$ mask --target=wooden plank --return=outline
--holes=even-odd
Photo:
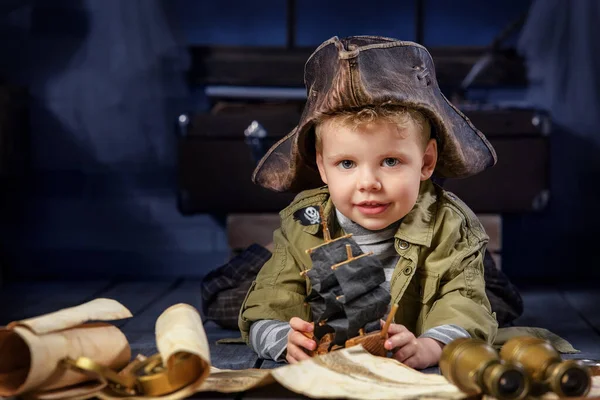
[[[154,330],[150,331],[137,331],[128,331],[124,332],[130,345],[132,358],[136,357],[139,353],[145,356],[150,356],[158,352],[156,344],[156,338]]]
[[[170,282],[170,286],[164,287],[158,287],[153,300],[143,309],[135,314],[133,320],[129,323],[127,328],[128,332],[154,332],[155,323],[159,316],[168,308],[176,304],[181,303],[188,304],[195,308],[201,315],[201,303],[200,288],[201,280],[197,279],[182,280],[174,282],[170,281],[165,281],[165,283]]]
[[[515,321],[515,326],[525,326],[545,328],[569,341],[580,353],[572,355],[564,355],[565,358],[585,358],[600,359],[600,337],[578,314],[577,310],[570,305],[557,289],[548,288],[544,289],[537,289],[523,290],[522,295],[524,303],[524,314]]]
[[[123,279],[132,280],[169,279],[185,275],[205,276],[208,267],[219,265],[227,256],[225,239],[215,235],[208,223],[203,226],[200,220],[196,229],[179,228],[167,223],[173,234],[180,237],[195,238],[196,244],[191,241],[179,241],[179,248],[170,248],[150,247],[131,250],[84,248],[42,248],[24,247],[11,249],[11,254],[19,259],[11,265],[10,278],[17,280],[47,280],[57,276],[64,276],[71,280],[104,279]],[[180,239],[170,235],[173,241]],[[162,236],[160,240],[164,241],[166,237]],[[218,184],[223,186],[223,180]],[[149,243],[155,243],[153,238]]]
[[[72,307],[101,296],[104,291],[112,285],[107,280],[97,281],[68,282],[64,281],[46,282],[39,281],[33,282],[17,282],[9,283],[0,288],[0,326],[13,321],[41,315],[59,310],[63,308]]]
[[[257,368],[257,364],[258,358],[254,351],[244,344],[216,344],[211,341],[210,346],[211,362],[214,367],[222,369],[234,369],[236,370],[252,368]]]
[[[240,338],[240,332],[236,330],[227,330],[220,327],[211,321],[207,321],[204,325],[208,340],[211,354],[211,364],[217,368],[224,369],[238,369],[257,368],[259,360],[255,352],[249,346],[244,343],[238,343],[216,344],[217,340],[223,339]]]
[[[154,332],[154,324],[147,324],[148,319],[141,318],[138,323],[137,315],[143,312],[147,308],[171,291],[172,286],[176,285],[176,279],[152,281],[123,281],[116,284],[106,291],[102,293],[102,297],[110,298],[118,301],[130,310],[133,315],[133,318],[117,321],[114,324],[119,327],[126,333],[129,331],[134,332]]]
[[[571,306],[579,312],[581,317],[600,335],[600,294],[597,289],[584,288],[580,289],[565,289],[560,291]],[[600,348],[600,341],[598,346]]]

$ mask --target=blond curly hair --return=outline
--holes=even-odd
[[[423,145],[425,148],[431,137],[431,126],[428,119],[422,113],[415,109],[400,106],[380,105],[382,106],[364,107],[357,111],[351,110],[340,111],[332,114],[325,114],[319,117],[315,122],[315,141],[317,153],[322,151],[322,130],[324,125],[342,126],[354,128],[371,123],[380,121],[393,123],[401,128],[405,128],[408,124],[412,122],[422,134]]]

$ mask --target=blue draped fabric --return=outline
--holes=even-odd
[[[33,40],[28,65],[33,66],[30,89],[37,105],[46,108],[50,115],[58,118],[63,135],[45,130],[46,119],[33,119],[34,166],[46,170],[76,170],[82,172],[94,172],[117,169],[134,171],[160,167],[174,167],[175,161],[173,126],[175,105],[182,106],[187,93],[183,76],[190,62],[184,44],[173,34],[160,0],[105,0],[101,1],[88,0],[80,2],[65,1],[38,2],[32,12],[32,26]],[[60,66],[48,77],[48,60]],[[65,48],[73,53],[66,55]]]
[[[31,93],[31,136],[33,176],[26,184],[29,192],[13,225],[4,227],[2,236],[11,276],[32,278],[50,276],[74,277],[147,276],[203,273],[199,262],[211,267],[221,263],[226,247],[223,230],[207,216],[183,217],[177,211],[176,186],[176,145],[175,122],[179,113],[188,111],[189,95],[185,74],[190,64],[186,41],[177,29],[178,24],[167,0],[32,0],[13,2],[0,10],[6,12],[1,21],[0,45],[9,56],[0,61],[1,71],[5,78],[26,85]]]
[[[526,277],[535,282],[547,280],[562,283],[574,281],[592,284],[600,278],[596,251],[600,214],[598,210],[600,195],[597,189],[600,172],[600,2],[596,0],[536,0],[532,3],[527,22],[522,30],[518,45],[519,50],[526,58],[530,81],[527,98],[533,104],[549,111],[555,123],[549,138],[550,168],[549,178],[550,202],[542,212],[523,215],[504,215],[503,220],[503,263],[509,276]]]
[[[600,70],[600,2],[596,0],[579,0],[575,1],[555,0],[535,0],[530,9],[528,20],[522,30],[518,47],[527,60],[530,83],[528,98],[534,104],[550,111],[555,121],[577,134],[591,138],[595,143],[600,144]]]

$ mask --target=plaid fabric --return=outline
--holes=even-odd
[[[499,327],[511,326],[511,323],[523,313],[523,302],[517,288],[512,284],[508,278],[502,271],[497,269],[494,261],[489,252],[486,252],[484,260],[484,274],[487,296],[491,304],[492,311],[495,312]]]
[[[257,244],[253,244],[238,255],[225,264],[207,274],[203,279],[201,285],[202,307],[205,320],[210,320],[227,329],[238,329],[238,316],[240,308],[248,290],[262,266],[271,256],[270,251]]]

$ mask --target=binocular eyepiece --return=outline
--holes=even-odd
[[[501,360],[497,352],[488,344],[482,340],[462,338],[453,341],[444,347],[439,364],[442,374],[451,382],[468,395],[486,394],[502,400],[522,400],[529,394],[530,382],[522,366]]]
[[[532,395],[537,396],[549,391],[556,393],[560,397],[572,397],[585,396],[591,388],[591,374],[588,368],[575,360],[562,360],[560,355],[548,341],[534,337],[517,337],[506,342],[500,352],[501,359],[520,363],[532,380]]]
[[[591,388],[591,373],[587,367],[575,360],[562,360],[559,353],[545,340],[533,337],[518,337],[505,342],[499,354],[487,343],[479,339],[457,339],[445,346],[439,364],[442,374],[452,383],[468,395],[486,394],[502,400],[521,400],[528,396],[539,396],[549,391],[556,393],[560,397],[570,397],[585,396]]]

